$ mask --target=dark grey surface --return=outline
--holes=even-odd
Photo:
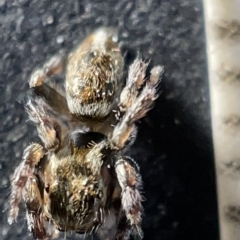
[[[139,136],[130,153],[140,165],[144,181],[145,207],[145,215],[143,225],[146,239],[157,239],[168,240],[172,239],[185,240],[190,239],[195,240],[218,239],[218,231],[215,181],[210,122],[208,85],[207,78],[202,2],[198,0],[126,0],[118,2],[114,0],[103,1],[77,0],[62,1],[38,0],[0,0],[0,99],[1,103],[0,108],[0,147],[1,151],[0,168],[0,211],[7,209],[11,175],[21,159],[22,151],[30,142],[37,139],[36,131],[31,124],[26,123],[26,115],[20,102],[26,94],[28,88],[27,79],[34,68],[45,61],[48,57],[62,49],[69,50],[95,29],[100,26],[113,26],[119,29],[123,47],[128,50],[130,56],[139,51],[146,59],[152,59],[153,64],[161,64],[165,66],[165,75],[161,85],[161,95],[154,109],[146,120],[139,123]],[[32,239],[27,232],[23,212],[18,222],[10,227],[7,223],[7,210],[0,217],[0,239]]]

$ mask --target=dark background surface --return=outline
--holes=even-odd
[[[48,57],[62,49],[70,50],[85,37],[99,26],[112,26],[119,29],[122,46],[134,55],[138,50],[146,59],[152,59],[152,63],[165,65],[165,73],[161,86],[161,94],[154,109],[150,113],[148,118],[139,124],[139,133],[138,138],[130,153],[140,165],[144,182],[145,202],[145,215],[143,225],[145,235],[144,239],[181,240],[219,239],[213,154],[211,134],[205,46],[202,1],[198,0],[126,0],[117,2],[112,0],[105,1],[75,0],[62,1],[52,0],[0,0],[0,116],[1,120],[0,129],[0,211],[7,209],[11,174],[19,163],[21,159],[22,151],[30,142],[37,140],[37,132],[31,124],[26,123],[26,115],[20,102],[25,97],[28,87],[27,81],[30,74],[37,65],[42,64]],[[0,217],[0,239],[32,239],[27,230],[23,211],[17,223],[11,226],[7,224],[7,210]]]

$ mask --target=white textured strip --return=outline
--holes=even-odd
[[[216,171],[217,175],[220,228],[221,240],[235,240],[240,239],[240,0],[204,0],[205,16],[205,22],[207,43],[208,65],[211,102],[211,111]]]

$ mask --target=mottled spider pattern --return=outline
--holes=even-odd
[[[148,79],[146,75],[147,63],[138,58],[130,66],[125,86],[122,84],[124,61],[118,45],[115,40],[115,33],[112,29],[101,28],[88,37],[69,55],[59,54],[48,60],[42,68],[34,71],[29,80],[30,87],[33,91],[33,96],[28,98],[25,107],[31,121],[35,124],[42,143],[32,143],[24,151],[22,161],[13,174],[8,223],[12,224],[17,218],[21,201],[25,202],[28,227],[36,239],[51,239],[56,229],[66,232],[71,231],[81,234],[90,234],[94,233],[101,239],[129,239],[131,234],[141,239],[143,235],[141,228],[143,209],[142,204],[143,198],[141,192],[142,184],[138,166],[134,160],[124,155],[126,147],[133,141],[136,135],[136,129],[135,122],[142,118],[152,107],[157,96],[157,86],[163,70],[161,66],[156,66],[151,70]],[[65,93],[61,92],[58,87],[51,84],[51,77],[62,72],[66,70],[65,85]]]

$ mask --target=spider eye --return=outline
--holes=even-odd
[[[73,144],[76,147],[87,147],[87,145],[91,142],[99,143],[100,142],[105,139],[106,139],[106,136],[100,133],[94,132],[85,132],[78,130],[80,131],[75,131],[70,133],[69,136],[69,143]]]

